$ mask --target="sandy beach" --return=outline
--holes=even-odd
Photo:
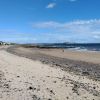
[[[64,51],[63,53],[63,49],[49,49],[33,48],[27,48],[20,46],[15,47],[17,46],[13,47],[11,47],[7,49],[8,52],[24,57],[34,60],[39,61],[45,64],[47,64],[53,67],[55,67],[55,66],[60,68],[65,71],[72,72],[76,73],[74,74],[89,76],[87,77],[91,78],[95,80],[99,80],[100,82],[100,52],[94,52],[90,51],[90,52],[88,51],[84,52],[80,51],[64,50]]]
[[[92,59],[90,61],[88,57],[86,63],[81,61],[82,60],[77,57],[78,54],[76,54],[76,58],[72,57],[76,61],[65,59],[67,56],[62,57],[62,55],[60,58],[61,53],[58,52],[53,54],[56,51],[50,50],[46,50],[32,49],[27,49],[22,47],[12,48],[6,49],[9,47],[0,47],[0,100],[100,100],[100,80],[99,82],[100,77],[99,76],[100,70],[97,70],[100,68],[99,61],[100,54],[96,56],[96,54],[94,58],[89,57]],[[86,72],[85,70],[83,75],[78,74],[75,72],[80,72],[81,69],[83,73],[84,67],[82,70],[83,65],[87,64],[89,65],[88,67],[93,68],[93,70],[90,74],[90,69]],[[77,67],[78,65],[82,66],[80,68],[78,67],[79,70],[74,71],[78,68],[73,66],[76,64],[78,63]],[[94,71],[97,76],[93,77]],[[65,67],[64,68],[65,62],[67,63]],[[91,77],[87,77],[88,74]],[[58,62],[60,62],[59,66]],[[89,66],[94,65],[91,67]],[[86,57],[89,55],[85,56]]]

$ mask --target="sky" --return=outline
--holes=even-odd
[[[10,42],[23,43],[46,43],[73,42],[78,42],[85,43],[89,42],[100,43],[100,0],[0,0],[0,41]]]

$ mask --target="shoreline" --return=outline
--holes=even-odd
[[[91,79],[98,81],[100,81],[100,64],[96,63],[87,62],[83,61],[70,59],[66,58],[64,58],[50,54],[47,54],[46,51],[51,52],[51,50],[49,49],[40,49],[39,47],[39,50],[36,48],[29,49],[21,47],[17,46],[19,47],[14,46],[16,47],[11,47],[7,49],[7,51],[16,55],[17,55],[27,58],[38,61],[42,62],[43,64],[47,64],[51,66],[52,67],[57,67],[63,70],[64,71],[73,72],[77,75],[85,76]],[[39,52],[41,51],[43,50],[43,52]],[[57,52],[59,53],[58,50]],[[74,53],[76,53],[75,51]]]

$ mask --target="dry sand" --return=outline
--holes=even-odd
[[[100,100],[100,81],[94,81],[91,79],[89,79],[84,76],[75,75],[74,73],[63,71],[59,68],[53,67],[48,66],[50,65],[42,64],[42,63],[38,61],[34,61],[26,58],[17,56],[9,53],[4,50],[5,49],[0,49],[0,100]]]

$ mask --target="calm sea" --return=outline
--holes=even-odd
[[[96,51],[100,51],[100,43],[56,43],[50,44],[46,43],[48,44],[40,44],[44,47],[60,48],[69,49],[80,50],[84,50],[87,51],[85,50]]]

